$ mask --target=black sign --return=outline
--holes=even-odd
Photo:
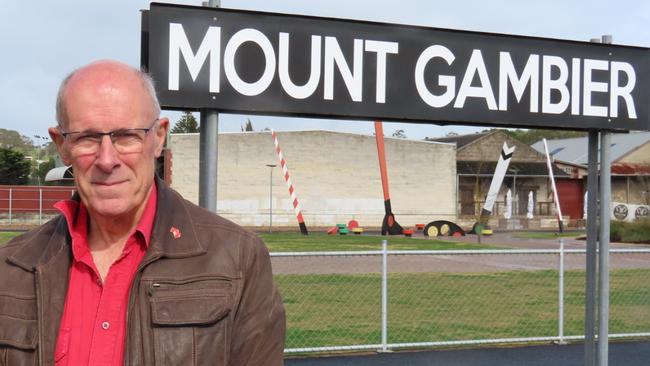
[[[353,119],[377,119],[411,122],[582,129],[650,130],[650,49],[644,48],[472,32],[324,18],[152,3],[143,25],[142,62],[154,77],[162,106],[171,109],[217,109],[222,111]]]

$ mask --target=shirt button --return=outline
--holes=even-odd
[[[106,321],[101,324],[102,329],[107,330],[108,330],[110,326],[109,322]]]

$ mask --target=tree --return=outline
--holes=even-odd
[[[50,182],[45,182],[45,177],[49,171],[55,167],[55,159],[51,157],[50,157],[48,161],[44,162],[39,165],[36,173],[38,177],[38,181],[39,181],[41,185],[48,185],[52,183]]]
[[[246,131],[247,132],[254,131],[250,118],[247,118],[247,119],[246,123],[244,127],[242,127],[242,132]]]
[[[31,167],[30,162],[26,159],[24,154],[10,149],[0,148],[0,184],[13,185],[24,185],[28,183]]]
[[[173,133],[199,133],[199,126],[195,118],[191,112],[185,111],[180,119],[176,123],[170,132]]]
[[[545,138],[548,140],[555,139],[559,139],[581,137],[587,136],[587,132],[581,131],[550,130],[534,129],[522,130],[524,129],[509,130],[507,129],[503,131],[510,136],[528,145],[530,145]]]
[[[404,130],[402,129],[400,129],[393,132],[392,137],[397,138],[407,138],[407,137]]]
[[[4,129],[0,128],[0,148],[10,149],[21,152],[25,153],[33,149],[33,144],[32,140],[28,137],[21,135],[17,131]]]

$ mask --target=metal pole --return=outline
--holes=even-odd
[[[381,338],[382,347],[381,352],[388,352],[387,345],[387,331],[388,333],[387,324],[388,319],[387,306],[387,302],[388,296],[387,291],[387,277],[388,273],[387,264],[387,240],[382,240],[382,269],[381,300],[382,304],[381,315]]]
[[[272,226],[273,228],[273,167],[271,167],[271,174],[269,178],[269,234],[271,231]]]
[[[518,196],[516,192],[516,184],[517,170],[514,170],[513,185],[512,192],[513,196],[512,199],[512,206],[511,208],[513,213],[516,215],[518,214]]]
[[[596,357],[595,339],[596,309],[596,286],[597,256],[596,249],[597,245],[598,203],[598,139],[599,135],[597,130],[589,130],[588,145],[587,212],[586,234],[587,234],[586,262],[585,305],[585,342],[584,346],[585,358],[585,366],[596,366]]]
[[[13,201],[12,194],[12,190],[10,187],[9,192],[9,223],[11,226],[12,222],[12,199]]]
[[[611,133],[604,131],[601,132],[600,153],[600,175],[601,179],[600,190],[600,216],[599,239],[599,308],[598,331],[598,366],[608,366],[608,342],[609,320],[609,254],[610,232],[610,215],[611,189]],[[601,38],[602,43],[607,44],[612,44],[612,35],[603,35]]]
[[[600,165],[600,174],[601,178],[600,191],[600,216],[599,239],[599,309],[598,332],[598,366],[608,366],[608,331],[609,309],[609,251],[610,229],[610,213],[609,213],[611,197],[611,172],[610,149],[611,134],[608,132],[601,132]]]
[[[266,166],[270,168],[270,172],[269,191],[269,203],[270,207],[269,212],[269,233],[273,232],[272,231],[272,176],[273,168],[277,165],[273,164],[266,164]]]
[[[559,242],[560,246],[559,261],[559,270],[558,299],[558,328],[559,344],[564,344],[564,279],[564,263],[565,259],[564,246],[564,240],[560,238]]]
[[[210,109],[201,110],[200,117],[200,152],[199,181],[199,205],[213,212],[216,212],[217,206],[217,176],[218,154],[218,111]],[[210,0],[206,5],[210,7],[219,7],[221,1],[217,0]],[[205,1],[202,5],[206,6]]]
[[[42,223],[42,210],[43,206],[42,202],[43,200],[42,193],[42,189],[39,188],[39,225],[43,224]]]

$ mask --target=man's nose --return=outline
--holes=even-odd
[[[100,142],[97,160],[96,161],[96,165],[102,170],[106,172],[112,171],[116,166],[120,164],[119,155],[114,146],[109,135],[104,135]]]

